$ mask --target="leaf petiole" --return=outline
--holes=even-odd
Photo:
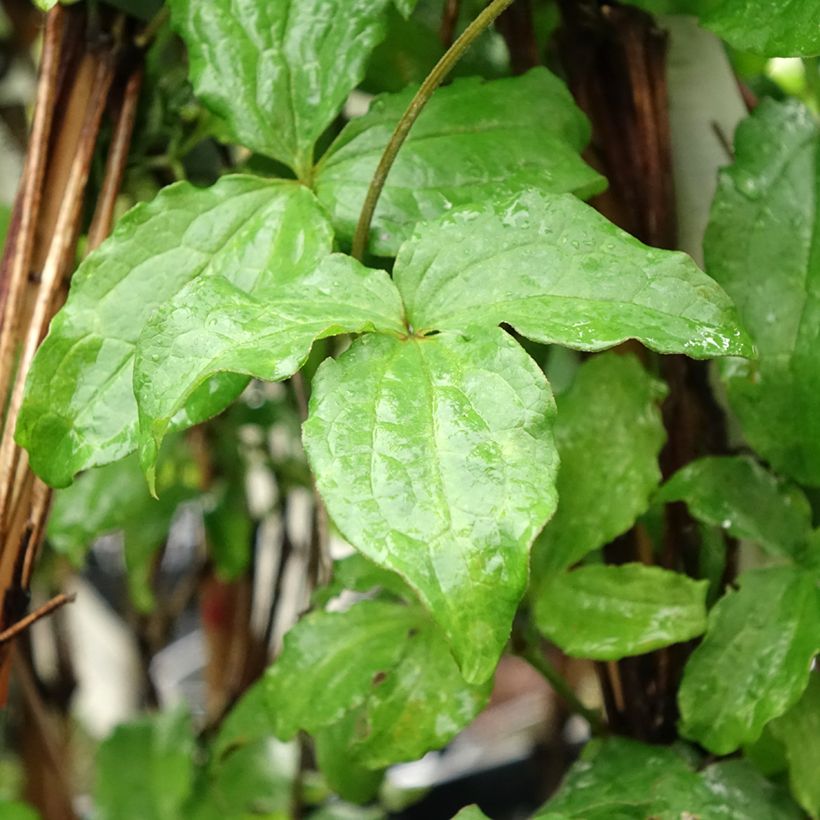
[[[380,197],[390,171],[400,150],[415,122],[434,93],[471,45],[514,0],[493,0],[473,21],[445,53],[424,81],[399,121],[393,134],[385,149],[369,188],[359,219],[353,241],[351,255],[361,261],[366,247],[369,230]]]

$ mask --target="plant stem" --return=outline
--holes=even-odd
[[[607,733],[607,727],[600,714],[584,705],[577,696],[571,686],[539,648],[538,644],[532,640],[528,640],[517,650],[517,654],[525,660],[546,679],[558,696],[562,698],[571,709],[586,720],[590,725],[593,734],[603,734]]]
[[[157,13],[140,33],[135,36],[134,41],[137,48],[144,49],[149,46],[163,27],[170,19],[170,9],[166,4]]]
[[[383,154],[369,188],[356,229],[352,247],[352,255],[361,261],[365,251],[369,230],[379,199],[393,164],[413,125],[433,94],[470,46],[514,0],[493,0],[464,31],[443,56],[424,81],[400,120]]]

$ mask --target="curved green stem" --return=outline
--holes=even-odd
[[[514,0],[493,0],[475,19],[446,52],[424,81],[400,120],[383,154],[367,194],[357,226],[352,245],[352,255],[360,261],[363,257],[373,216],[390,170],[402,146],[417,118],[435,91],[470,46]]]
[[[517,648],[516,653],[525,660],[536,670],[540,673],[551,686],[556,694],[569,706],[571,710],[585,719],[590,725],[592,733],[596,735],[607,734],[608,728],[605,721],[599,712],[584,705],[580,700],[569,683],[560,673],[542,651],[537,641],[533,638],[532,634],[528,634],[525,639],[523,645]]]

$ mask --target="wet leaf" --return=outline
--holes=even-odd
[[[658,456],[666,436],[658,404],[666,392],[665,386],[651,377],[632,355],[605,354],[588,360],[580,367],[571,388],[557,398],[558,408],[555,435],[561,462],[558,475],[558,510],[536,541],[532,559],[533,587],[537,590],[541,581],[579,561],[591,551],[603,546],[628,530],[649,507],[650,498],[661,479]]]
[[[333,234],[314,197],[302,185],[243,176],[227,176],[208,189],[198,189],[184,182],[165,188],[152,203],[138,205],[120,220],[111,238],[89,257],[73,276],[68,301],[51,323],[51,331],[35,356],[16,433],[18,442],[28,449],[33,469],[51,486],[67,486],[78,471],[120,459],[137,448],[137,406],[131,386],[136,342],[152,314],[198,276],[221,276],[251,294],[276,278],[312,269],[330,252]],[[178,424],[187,427],[219,412],[239,395],[247,379],[210,382],[192,397]]]
[[[507,641],[514,612],[526,587],[529,548],[535,535],[554,511],[556,458],[551,431],[555,407],[544,374],[517,344],[499,328],[404,340],[374,335],[360,339],[336,361],[326,360],[316,375],[304,440],[317,485],[340,532],[370,560],[401,575],[414,589],[447,635],[466,678],[474,683],[489,678]]]
[[[816,355],[820,323],[820,257],[815,203],[818,196],[818,127],[812,113],[796,102],[777,103],[767,98],[738,129],[735,142],[735,163],[721,173],[704,245],[707,270],[736,301],[741,318],[759,350],[759,362],[727,361],[722,369],[730,404],[750,444],[779,471],[805,484],[820,485],[820,358]]]
[[[405,303],[408,320],[416,332],[507,322],[528,339],[590,351],[601,350],[634,337],[659,353],[683,353],[696,358],[752,354],[752,348],[727,295],[684,254],[648,248],[571,195],[551,196],[529,191],[513,198],[464,207],[439,220],[418,227],[412,239],[402,246],[393,272]]]
[[[755,542],[772,555],[800,559],[811,531],[811,507],[804,493],[797,487],[774,476],[749,457],[706,457],[688,464],[669,479],[654,498],[658,502],[684,501],[692,516],[703,523],[723,528],[734,537]]]
[[[458,80],[437,92],[419,117],[390,172],[373,221],[369,240],[371,253],[393,257],[417,222],[436,218],[456,206],[507,196],[528,188],[553,193],[572,192],[587,196],[602,190],[606,182],[581,159],[580,154],[590,139],[589,125],[563,83],[544,68],[537,68],[520,77],[488,81],[475,77]],[[351,241],[367,191],[386,145],[416,89],[409,88],[403,92],[379,97],[365,116],[353,120],[338,137],[317,167],[317,194],[328,209],[341,239]]]
[[[291,738],[299,728],[318,734],[327,765],[338,774],[338,744],[343,742],[354,766],[379,770],[398,762],[416,759],[431,749],[445,745],[479,712],[489,696],[490,683],[475,687],[465,682],[443,638],[421,607],[367,599],[342,612],[315,612],[302,619],[288,634],[280,658],[266,674],[265,681],[269,709],[280,737]],[[368,785],[356,776],[347,783],[351,800],[354,794]]]
[[[141,461],[150,479],[157,450],[174,417],[198,388],[220,373],[231,373],[275,382],[291,376],[303,366],[315,341],[332,335],[378,330],[399,335],[405,333],[400,297],[387,273],[367,269],[350,257],[335,254],[302,276],[280,276],[250,295],[222,276],[201,277],[193,281],[151,316],[138,340],[134,369],[134,389],[139,407]]]
[[[756,740],[767,722],[787,711],[800,697],[808,682],[812,658],[820,649],[820,598],[813,576],[793,568],[785,566],[750,571],[741,576],[739,590],[727,593],[710,612],[706,636],[687,662],[678,697],[681,716],[680,731],[686,737],[695,740],[715,754],[724,755]]]
[[[697,760],[691,751],[682,746],[673,747],[651,746],[627,739],[614,737],[608,740],[590,742],[582,753],[581,760],[573,765],[557,793],[536,816],[539,820],[644,820],[651,817],[660,820],[682,820],[686,818],[722,818],[726,820],[797,820],[802,814],[786,793],[760,775],[748,762],[740,760],[726,761],[695,771]]]
[[[279,0],[275,3],[237,3],[232,0],[169,0],[175,27],[187,44],[190,60],[190,72],[197,97],[228,124],[237,142],[289,165],[301,179],[310,179],[315,143],[337,115],[347,97],[362,79],[370,52],[384,36],[384,11],[390,0]],[[404,11],[409,9],[408,1],[404,0]]]
[[[682,574],[636,563],[617,566],[589,566],[553,576],[540,587],[536,603],[536,622],[540,631],[570,656],[602,660],[616,660],[691,639],[705,632],[707,615],[705,601],[708,582],[693,580]]]

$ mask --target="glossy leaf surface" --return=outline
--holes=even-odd
[[[52,322],[50,332],[35,357],[16,433],[18,442],[28,449],[33,469],[51,486],[67,486],[78,471],[124,457],[137,445],[137,407],[132,385],[135,344],[152,314],[198,276],[222,276],[250,294],[275,278],[311,269],[331,251],[332,231],[311,192],[293,183],[230,175],[206,190],[182,183],[165,188],[152,203],[138,205],[120,220],[111,238],[89,257],[73,276],[68,301]],[[238,395],[245,383],[241,380],[210,384],[192,398],[183,421],[189,426],[219,412]]]
[[[774,476],[749,457],[707,457],[688,464],[669,479],[655,497],[655,501],[664,502],[682,501],[686,503],[692,516],[704,523],[723,528],[733,537],[754,541],[773,555],[800,558],[811,531],[811,507],[804,493],[797,487]]]
[[[95,792],[96,816],[103,820],[144,820],[149,817],[158,820],[178,820],[193,786],[194,770],[193,760],[194,744],[188,714],[178,710],[159,714],[117,727],[112,734],[101,746],[97,755],[97,782]]]
[[[489,697],[489,683],[474,687],[465,682],[443,638],[420,607],[368,599],[341,613],[317,612],[307,616],[287,634],[282,655],[266,675],[267,704],[281,737],[292,737],[299,727],[313,733],[331,730],[323,742],[334,747],[344,740],[354,765],[378,770],[397,762],[416,759],[429,750],[443,746],[475,716]],[[329,729],[342,721],[346,724],[344,730]],[[327,748],[327,755],[338,755],[340,750]]]
[[[460,79],[437,91],[419,117],[390,172],[373,221],[369,241],[371,253],[393,257],[417,222],[436,218],[454,207],[513,194],[529,187],[552,193],[573,192],[583,196],[597,193],[606,185],[603,179],[581,159],[580,153],[589,141],[590,127],[563,83],[542,67],[519,77],[484,82],[479,78]],[[329,211],[339,236],[351,241],[368,187],[387,143],[416,89],[411,87],[402,93],[380,96],[366,115],[350,122],[320,162],[317,172],[317,194]]]
[[[555,435],[561,462],[557,482],[559,501],[557,512],[538,538],[533,551],[533,575],[536,588],[542,579],[571,565],[628,530],[649,507],[650,498],[662,478],[657,458],[666,436],[658,404],[666,392],[665,386],[651,377],[634,356],[611,353],[589,359],[581,366],[571,387],[557,398],[558,408]]]
[[[350,752],[357,762],[370,768],[383,768],[398,762],[420,759],[428,750],[442,748],[479,713],[490,697],[491,679],[479,686],[470,686],[465,683],[451,652],[441,633],[431,622],[427,622],[420,630],[407,638],[405,651],[397,668],[379,680],[365,703],[354,711],[355,732],[350,743]]]
[[[557,793],[536,816],[540,820],[643,820],[650,817],[662,820],[681,820],[688,817],[721,818],[728,820],[796,820],[802,815],[788,795],[763,777],[747,761],[735,760],[723,762],[695,771],[697,761],[691,751],[681,747],[651,746],[623,738],[612,738],[605,741],[592,741],[582,753],[581,760],[573,765]]]
[[[739,126],[735,141],[735,163],[722,172],[704,244],[707,271],[735,298],[742,319],[759,350],[759,362],[729,361],[723,369],[730,403],[750,444],[778,471],[807,484],[820,485],[820,360],[816,354],[820,327],[820,261],[816,201],[820,194],[819,133],[813,115],[798,103],[766,100]]]
[[[279,381],[296,373],[306,361],[315,340],[337,334],[379,330],[399,335],[404,333],[401,298],[387,273],[367,269],[348,256],[336,255],[328,257],[315,269],[299,277],[282,277],[257,290],[257,296],[247,293],[222,276],[201,277],[193,281],[150,318],[138,341],[134,372],[134,387],[139,408],[141,462],[150,475],[159,445],[174,416],[184,406],[189,396],[215,375],[228,372],[269,381]]]
[[[752,348],[727,295],[684,254],[648,248],[571,195],[553,196],[530,191],[512,198],[464,207],[437,221],[418,227],[412,239],[403,245],[393,271],[406,306],[409,323],[419,332],[507,322],[528,339],[591,351],[600,350],[634,337],[660,353],[680,352],[696,358],[730,355],[751,355]]]
[[[703,769],[701,777],[706,787],[711,793],[711,799],[704,809],[704,816],[715,807],[719,807],[720,816],[734,820],[798,820],[804,816],[785,788],[764,777],[749,761],[742,759],[722,760]]]
[[[174,24],[188,46],[191,76],[196,94],[209,108],[227,122],[237,142],[289,165],[303,180],[310,177],[315,142],[335,118],[349,94],[361,80],[370,51],[384,36],[383,11],[390,0],[278,0],[274,3],[225,0],[170,0]]]
[[[484,682],[492,673],[509,634],[513,614],[526,587],[529,546],[554,509],[557,460],[552,437],[554,403],[543,373],[510,336],[499,329],[481,329],[405,340],[373,335],[358,340],[337,361],[326,360],[315,377],[309,418],[304,427],[304,441],[317,483],[334,521],[348,540],[371,560],[398,573],[413,587],[445,632],[467,680]]]
[[[573,818],[588,820],[622,819],[641,820],[653,816],[668,818],[681,816],[672,812],[688,811],[696,815],[707,794],[698,777],[681,754],[672,748],[647,745],[623,738],[613,738],[606,741],[592,741],[585,747],[580,760],[573,765],[556,794],[535,817],[544,819]]]
[[[769,0],[721,0],[704,18],[703,23],[737,49],[756,52],[770,57],[811,56],[820,54],[820,10],[815,0],[790,0],[780,3]]]
[[[617,566],[588,566],[554,576],[540,587],[536,603],[536,622],[541,632],[570,656],[602,660],[617,660],[623,657],[641,654],[664,646],[689,640],[703,633],[706,628],[706,581],[695,581],[682,574],[636,563]]]
[[[815,671],[810,677],[809,684],[800,700],[784,715],[769,724],[773,734],[784,746],[789,769],[789,777],[792,791],[796,798],[812,818],[820,815],[820,783],[817,774],[820,769],[820,675]]]
[[[419,610],[379,601],[365,601],[342,613],[316,611],[306,616],[286,634],[283,651],[265,676],[268,704],[279,738],[290,740],[300,729],[315,732],[339,721],[348,711],[365,701],[375,676],[393,669],[400,660],[408,633],[419,628]]]
[[[727,754],[757,739],[767,721],[781,715],[798,700],[808,682],[811,660],[820,648],[820,597],[813,578],[799,570],[784,566],[746,572],[740,579],[740,590],[727,593],[710,612],[706,636],[687,662],[678,698],[681,715],[680,732],[716,754]]]

